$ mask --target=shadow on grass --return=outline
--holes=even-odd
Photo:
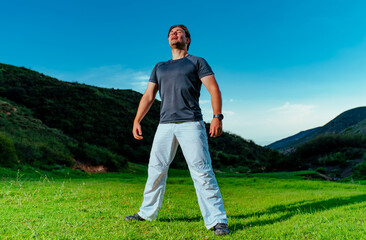
[[[231,229],[240,230],[254,226],[261,226],[271,224],[278,222],[285,221],[296,215],[307,214],[312,213],[316,213],[332,209],[338,207],[355,204],[363,202],[366,202],[366,194],[361,194],[363,195],[359,195],[341,198],[341,197],[320,201],[302,201],[290,204],[286,204],[278,205],[271,207],[264,211],[243,215],[230,215],[229,217],[233,219],[237,219],[248,218],[254,217],[259,218],[263,215],[269,215],[274,214],[283,213],[283,215],[279,217],[271,219],[265,220],[259,220],[251,222],[245,225],[239,224],[234,224],[230,226]]]
[[[159,218],[158,221],[165,222],[181,221],[182,222],[198,222],[202,220],[203,218],[200,216],[192,217],[186,216],[188,217],[182,217],[166,218]]]

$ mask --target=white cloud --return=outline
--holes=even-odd
[[[145,73],[143,72],[137,72],[135,73],[134,73],[132,78],[131,85],[135,87],[132,89],[134,89],[138,91],[143,92],[145,91],[148,84],[148,81],[150,77]]]
[[[239,135],[246,139],[254,140],[257,144],[266,145],[304,130],[319,126],[322,119],[324,123],[324,115],[320,114],[321,110],[317,106],[309,104],[293,104],[287,101],[285,104],[275,107],[269,105],[249,104],[235,104],[231,106],[229,111],[225,112],[224,126],[225,130]]]
[[[283,114],[284,113],[307,113],[312,111],[316,106],[312,105],[293,104],[292,104],[288,102],[287,101],[285,104],[279,107],[274,108],[270,109],[270,111],[279,113]]]
[[[233,111],[228,110],[224,110],[223,113],[225,116],[230,116],[235,115],[235,112]]]
[[[201,105],[202,104],[207,104],[212,102],[209,100],[199,100],[199,104]]]
[[[310,118],[314,115],[314,111],[317,107],[313,105],[293,104],[286,102],[285,104],[279,107],[273,108],[268,111],[268,116],[267,120],[268,122],[276,124],[277,123],[283,125],[285,122],[287,126],[292,125],[297,125],[304,122],[308,122]]]
[[[76,72],[63,72],[51,70],[42,70],[46,74],[52,76],[64,81],[84,83],[90,85],[101,87],[110,88],[129,89],[133,89],[140,92],[144,92],[146,88],[149,78],[149,73],[142,71],[123,67],[122,65],[113,65],[109,66],[103,66],[95,68],[87,69],[82,71]]]
[[[140,72],[133,74],[135,75],[134,79],[136,80],[145,81],[149,80],[149,76],[144,74],[145,73]]]

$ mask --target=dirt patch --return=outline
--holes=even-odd
[[[329,181],[335,180],[334,179],[328,176],[327,176],[324,174],[317,172],[314,173],[299,175],[302,176],[304,180],[321,179]]]
[[[76,162],[72,169],[77,169],[81,170],[85,172],[92,173],[104,173],[108,171],[107,167],[106,167],[102,165],[93,166],[91,165],[79,162]]]

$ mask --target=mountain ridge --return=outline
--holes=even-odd
[[[302,131],[299,133],[277,141],[266,146],[268,148],[278,150],[284,153],[288,153],[298,146],[313,139],[318,136],[326,134],[342,134],[349,133],[362,134],[366,134],[366,107],[362,106],[347,110],[340,114],[336,117],[321,127],[317,127],[312,129]]]

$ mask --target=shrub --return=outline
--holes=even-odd
[[[318,158],[318,162],[321,164],[325,166],[329,166],[342,165],[345,163],[346,163],[346,158],[344,154],[340,152],[336,152],[338,153],[335,153],[323,156]]]
[[[311,140],[297,147],[295,151],[288,157],[289,161],[296,163],[297,169],[305,169],[307,168],[321,165],[326,166],[330,166],[341,165],[341,167],[345,167],[347,164],[347,160],[358,159],[365,151],[366,139],[363,135],[353,134],[327,134],[318,136]]]
[[[95,166],[96,165],[103,165],[107,167],[109,172],[110,171],[116,171],[121,170],[127,167],[127,161],[125,157],[115,154],[109,151],[108,149],[94,145],[89,145],[91,144],[83,143],[85,144],[80,144],[79,147],[74,150],[75,159],[81,162],[90,164]]]
[[[8,138],[2,134],[0,134],[0,166],[5,167],[12,168],[17,166],[19,162],[18,163],[18,158],[12,140]]]
[[[26,95],[26,90],[24,88],[20,87],[14,87],[7,89],[7,91],[5,92],[5,96],[10,99],[14,101],[23,102],[24,98]]]
[[[317,167],[316,172],[323,174],[326,174],[326,170],[322,167],[318,168]]]
[[[363,160],[362,162],[355,167],[353,177],[357,178],[358,179],[366,179],[366,160]]]

